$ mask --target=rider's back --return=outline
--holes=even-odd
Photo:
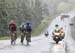
[[[10,22],[9,25],[9,30],[14,31],[16,30],[16,24],[13,20],[13,22]]]
[[[56,27],[53,33],[53,35],[61,36],[60,35],[60,28],[58,27]]]
[[[32,31],[32,27],[31,23],[26,23],[26,31],[31,32]]]
[[[23,22],[20,26],[20,31],[22,31],[22,32],[26,30],[26,24],[24,23]]]

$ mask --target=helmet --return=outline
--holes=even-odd
[[[55,27],[58,27],[58,24],[56,24]]]
[[[60,29],[59,25],[57,23],[55,26],[55,31],[59,31]]]

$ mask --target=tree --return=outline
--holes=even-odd
[[[62,2],[61,4],[60,2],[57,8],[57,11],[60,12],[68,12],[72,9],[72,5],[69,3]]]

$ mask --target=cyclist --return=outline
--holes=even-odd
[[[14,45],[17,38],[16,31],[16,22],[12,20],[11,20],[8,25],[9,25],[9,29],[11,36],[11,44],[12,46],[14,41]]]
[[[22,23],[20,27],[21,35],[21,42],[23,45],[25,34],[26,36],[26,23]]]
[[[31,35],[32,29],[32,25],[30,21],[29,21],[27,22],[26,23],[26,36],[27,44],[28,46],[30,41],[31,43]]]

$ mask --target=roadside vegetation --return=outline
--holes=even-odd
[[[19,32],[19,27],[21,23],[27,20],[31,20],[32,26],[33,24],[33,29],[32,36],[36,36],[44,31],[48,26],[56,14],[58,14],[66,12],[66,13],[72,10],[73,9],[75,9],[74,3],[75,5],[74,0],[0,0],[0,39],[8,39],[9,38],[8,35],[8,30],[9,32],[8,28],[8,24],[10,20],[15,20],[17,24],[17,29]]]

